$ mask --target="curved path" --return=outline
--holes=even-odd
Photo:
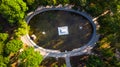
[[[31,46],[35,48],[35,50],[40,52],[40,54],[41,54],[45,57],[56,57],[54,58],[64,57],[67,65],[67,67],[71,67],[70,64],[70,59],[68,59],[72,56],[76,56],[86,54],[90,54],[91,53],[91,49],[95,46],[95,42],[98,41],[99,37],[99,35],[96,35],[96,38],[93,40],[95,41],[92,46],[85,46],[83,49],[79,50],[75,50],[67,52],[66,50],[66,52],[62,52],[53,50],[47,50],[38,46],[33,43],[35,42],[31,42],[33,41],[29,38],[28,34],[22,37],[21,38],[22,42],[28,45],[29,46]]]
[[[93,45],[88,45],[90,46],[87,45],[83,47],[80,49],[80,48],[70,51],[66,52],[68,51],[62,52],[61,52],[58,50],[52,50],[48,49],[50,50],[46,49],[45,49],[36,45],[29,37],[28,33],[27,35],[21,37],[21,39],[23,43],[29,45],[27,46],[31,46],[35,48],[35,50],[40,52],[43,56],[54,57],[65,57],[66,55],[66,54],[70,56],[74,56],[81,55],[86,53],[90,53],[88,52],[95,46],[95,42],[98,41],[99,37],[99,35],[96,35],[96,39],[95,37],[93,44],[92,42]]]
[[[96,34],[96,33],[92,36],[94,36],[90,42],[86,45],[82,47],[75,49],[71,51],[60,52],[59,50],[55,50],[45,49],[41,47],[40,47],[33,42],[30,38],[28,34],[24,36],[21,37],[22,42],[28,45],[29,46],[31,46],[35,48],[35,51],[39,51],[40,53],[41,54],[45,57],[56,57],[54,58],[64,57],[66,62],[67,67],[71,67],[70,60],[69,58],[72,56],[76,56],[86,54],[91,54],[91,50],[95,45],[95,44],[98,40],[99,39],[99,35]],[[27,20],[31,20],[29,19],[28,18],[30,18],[32,14],[31,15],[29,15],[27,19]],[[40,12],[36,11],[33,13],[33,14],[38,13]]]

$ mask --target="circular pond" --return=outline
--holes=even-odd
[[[82,46],[87,44],[92,39],[94,31],[93,25],[89,19],[84,16],[80,13],[73,10],[62,10],[56,9],[52,10],[48,9],[50,10],[45,10],[37,13],[32,16],[32,18],[30,18],[28,22],[30,26],[30,30],[29,34],[30,36],[34,34],[36,36],[36,40],[35,38],[34,42],[41,47],[45,48],[46,49],[51,49],[55,50],[66,51],[64,50],[70,51],[76,48],[80,48]]]

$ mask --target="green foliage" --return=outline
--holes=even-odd
[[[0,42],[3,42],[8,39],[8,34],[6,33],[0,33]]]
[[[2,62],[0,62],[0,67],[7,67],[7,65]]]
[[[120,14],[116,14],[118,13],[114,14],[113,16],[109,15],[107,15],[103,17],[101,17],[99,21],[101,26],[102,26],[100,29],[100,33],[108,34],[107,33],[113,34],[119,32],[119,29],[118,28],[120,27],[119,23],[120,24],[119,20],[120,16]],[[103,28],[104,28],[104,29],[103,30]]]
[[[85,6],[83,10],[84,10],[93,16],[97,16],[101,14],[103,12],[107,10],[112,10],[110,11],[116,12],[117,8],[117,7],[119,0],[111,0],[113,1],[109,0],[111,1],[105,0],[99,0],[95,1],[93,0],[89,0],[88,2],[87,0]],[[84,4],[84,1],[83,2]]]
[[[10,54],[12,51],[12,53],[16,53],[21,47],[22,49],[23,44],[22,41],[18,40],[13,40],[15,39],[11,40],[6,44],[5,51],[6,54]]]
[[[57,4],[57,0],[53,0],[53,4],[56,5]]]
[[[116,57],[111,58],[108,62],[107,60],[106,67],[120,67],[120,61],[117,60]]]
[[[8,38],[8,34],[6,33],[0,33],[0,54],[4,54],[3,53],[4,50],[3,50],[5,42]]]
[[[104,8],[101,10],[105,10],[104,11],[109,9],[111,11],[109,13],[104,16],[100,17],[98,20],[98,21],[100,25],[99,33],[104,37],[101,38],[100,45],[105,38],[105,42],[108,42],[111,47],[112,45],[112,48],[115,48],[120,49],[119,45],[120,43],[120,28],[119,30],[120,26],[120,10],[119,12],[120,6],[119,8],[120,4],[120,1],[116,0],[114,0],[112,1],[103,2],[102,5],[104,5],[100,7]],[[110,52],[112,50],[106,49],[105,52],[106,50]],[[104,51],[105,50],[101,51],[104,52]],[[107,53],[106,56],[107,58]]]
[[[8,57],[4,57],[4,59],[3,59],[5,64],[8,64],[10,60],[10,58]]]
[[[29,7],[29,11],[35,10],[38,6],[42,5],[46,6],[47,5],[56,5],[63,4],[63,5],[71,3],[68,1],[70,0],[24,0],[28,6]]]
[[[109,48],[104,48],[106,49],[101,49],[101,52],[104,57],[105,55],[105,58],[108,58],[116,56],[115,55],[113,51],[113,49]]]
[[[26,0],[24,1],[28,4],[26,5],[33,5],[35,1],[36,0]]]
[[[100,15],[103,11],[102,6],[101,8],[100,4],[94,4],[86,7],[88,8],[86,9],[88,12],[94,16],[96,16]]]
[[[9,62],[9,57],[3,57],[1,54],[0,56],[0,67],[7,67],[7,65]]]
[[[4,50],[3,50],[5,42],[8,38],[8,34],[6,33],[0,33],[0,54],[4,54],[3,53]]]
[[[81,1],[81,6],[86,6],[87,2],[87,0],[81,0],[80,3]]]
[[[0,42],[0,55],[3,54],[3,53],[4,49],[3,51],[4,45],[4,43],[2,42]]]
[[[113,49],[109,48],[105,48],[107,49],[101,49],[102,60],[103,58],[105,63],[104,65],[106,65],[103,67],[119,67],[120,65],[119,59],[118,61],[116,57],[115,56],[115,52],[114,54]]]
[[[120,28],[119,30],[120,26],[120,20],[119,22],[120,18],[120,13],[119,12],[115,12],[115,14],[113,11],[113,15],[108,14],[108,15],[105,16],[100,18],[99,21],[100,27],[101,25],[99,32],[101,34],[104,36],[102,39],[102,41],[105,37],[107,39],[107,41],[109,41],[111,46],[115,46],[114,47],[119,49],[120,47],[116,47],[119,46],[120,41],[119,37],[120,38],[119,32],[120,34]]]
[[[89,56],[88,60],[86,62],[86,67],[104,67],[103,62],[99,57],[92,55],[90,56]]]
[[[17,20],[23,19],[25,14],[25,12],[27,9],[26,3],[25,3],[21,0],[2,0],[0,6],[0,14],[1,14],[7,19],[9,19],[7,20],[11,23],[9,24],[13,24],[14,23],[19,21]]]
[[[34,52],[34,48],[31,47],[26,49],[20,54],[19,58],[20,56],[20,59],[24,59],[29,56],[33,54]]]
[[[0,62],[0,67],[7,67],[6,63],[5,65],[4,63],[5,62]]]
[[[28,33],[29,29],[29,28],[28,24],[24,21],[20,21],[18,24],[19,26],[17,27],[19,28],[14,31],[15,33],[15,37],[19,37]]]
[[[57,4],[56,2],[56,5],[60,4],[64,4],[62,5],[67,4],[69,3],[69,0],[56,0]]]
[[[4,52],[4,48],[5,42],[8,38],[8,34],[6,33],[0,33],[0,67],[7,67],[6,63],[7,65],[9,61],[9,58],[8,57],[4,57],[2,56]],[[8,58],[8,62],[7,60]]]
[[[22,66],[23,67],[39,67],[39,65],[43,59],[43,58],[42,54],[41,56],[39,52],[35,52],[34,50],[35,49],[31,47],[26,49],[20,54],[19,58],[21,59],[20,67]],[[25,63],[24,61],[25,59]]]
[[[64,64],[60,67],[66,67],[66,64]]]
[[[70,2],[70,4],[75,4],[75,6],[86,6],[86,5],[88,1],[86,0],[69,0]]]
[[[66,64],[57,65],[60,63],[53,62],[55,63],[51,64],[51,67],[66,67]],[[45,67],[47,67],[46,65]],[[49,62],[48,61],[48,63],[49,63]]]
[[[40,62],[41,64],[42,58],[41,59],[40,55],[37,51],[35,55],[34,53],[33,55],[26,58],[27,60],[26,59],[25,63],[23,63],[24,66],[31,67],[29,66],[34,67],[39,67]]]
[[[120,11],[120,5],[117,5],[117,10]]]
[[[30,9],[27,11],[31,11],[36,9],[39,5],[37,4],[39,4],[38,1],[40,0],[24,0],[24,1],[28,7]]]
[[[47,5],[70,4],[74,4],[76,6],[80,6],[80,9],[84,10],[93,16],[97,16],[104,12],[105,10],[109,10],[114,13],[112,14],[114,15],[108,14],[105,16],[100,18],[98,21],[101,27],[100,28],[99,33],[103,35],[106,40],[104,41],[109,42],[114,45],[111,46],[114,46],[115,42],[120,42],[120,22],[120,1],[118,0],[95,0],[75,0],[24,0],[26,3],[25,3],[21,0],[0,0],[0,15],[1,13],[3,17],[7,19],[10,23],[11,24],[17,23],[18,24],[18,28],[14,31],[15,35],[15,37],[20,37],[22,35],[26,35],[24,34],[28,33],[29,28],[26,23],[25,21],[21,21],[23,18],[24,20],[25,13],[27,9],[26,2],[28,4],[29,10],[34,9],[40,5]],[[90,56],[86,62],[87,63],[87,67],[120,67],[120,62],[117,61],[114,57],[115,55],[112,49],[110,48],[105,49],[107,48],[101,50],[102,57],[106,59],[105,64],[103,62],[99,57],[95,56]],[[43,58],[43,56],[38,53],[40,52],[35,52],[33,48],[27,48],[26,50],[21,53],[19,57],[21,61],[20,66],[21,67],[38,67],[38,66],[41,62]],[[6,45],[5,49],[5,53],[9,54],[9,53],[13,52],[13,53],[17,52],[21,47],[22,49],[22,42],[19,40],[10,40]],[[3,54],[4,43],[8,38],[8,34],[6,33],[0,33],[0,54]],[[9,64],[9,59],[8,57],[4,57],[0,55],[0,67],[7,67],[8,62]],[[4,29],[1,26],[0,25],[0,30]],[[62,66],[65,67],[65,65]],[[57,65],[55,66],[57,67]]]
[[[52,5],[53,3],[53,1],[51,0],[40,0],[35,2],[38,2],[39,5]]]

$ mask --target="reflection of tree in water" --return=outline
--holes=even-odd
[[[60,67],[64,67],[65,66],[66,67],[65,60],[64,58],[58,58],[58,59],[51,57],[47,57],[49,58],[45,58],[42,62],[40,66],[47,67],[56,67],[56,66]]]
[[[88,43],[88,42],[91,38],[92,32],[92,28],[88,20],[86,20],[83,16],[77,15],[77,14],[64,11],[50,11],[48,12],[44,12],[40,14],[37,15],[31,19],[30,23],[31,27],[31,31],[32,31],[34,32],[30,32],[30,35],[34,33],[37,37],[38,38],[34,41],[40,46],[48,49],[57,49],[63,51],[67,50],[71,50],[75,48],[79,48],[79,47],[84,45]],[[69,35],[64,35],[60,36],[59,37],[57,28],[59,27],[63,27],[61,26],[68,26],[69,31]],[[42,34],[42,32],[46,32],[46,34]],[[79,28],[82,27],[82,29]]]
[[[70,57],[70,62],[72,66],[73,67],[85,67],[86,63],[85,65],[87,59],[88,59],[89,56],[85,55],[81,55],[83,56],[76,56]]]

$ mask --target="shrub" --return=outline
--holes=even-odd
[[[10,54],[12,51],[12,53],[16,53],[20,48],[22,48],[23,45],[22,41],[18,40],[12,40],[10,41],[6,44],[5,51],[6,54]]]

